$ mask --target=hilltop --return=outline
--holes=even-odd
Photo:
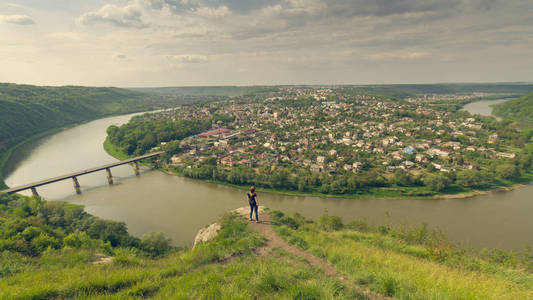
[[[101,299],[169,298],[176,299],[383,299],[533,299],[533,263],[530,251],[520,255],[497,250],[488,250],[473,254],[449,243],[438,233],[429,231],[425,225],[414,228],[386,225],[374,227],[358,220],[344,225],[339,217],[325,215],[313,221],[296,214],[291,217],[277,211],[268,211],[260,215],[263,221],[259,224],[251,223],[236,213],[228,213],[219,222],[221,226],[213,240],[198,243],[194,248],[168,248],[164,237],[151,234],[141,240],[128,236],[123,223],[102,220],[84,213],[78,208],[55,202],[44,202],[35,198],[1,195],[0,203],[0,298],[19,299],[53,299],[68,298]],[[73,212],[81,213],[81,218],[73,218]],[[26,252],[22,249],[32,250],[38,252]]]

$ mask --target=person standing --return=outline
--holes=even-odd
[[[257,195],[255,192],[255,188],[256,187],[252,186],[247,194],[250,207],[250,214],[249,218],[251,222],[252,220],[253,212],[255,211],[256,222],[259,223],[258,216],[258,208]]]

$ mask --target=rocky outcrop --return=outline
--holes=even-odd
[[[194,247],[199,243],[208,241],[216,237],[221,227],[221,225],[218,221],[206,227],[201,229],[200,229],[195,238],[194,243]],[[232,211],[248,219],[250,210],[249,206],[241,207],[236,209]],[[264,213],[265,207],[260,205],[258,208],[258,212],[260,216]]]
[[[205,242],[210,240],[214,238],[218,233],[221,227],[220,223],[217,222],[212,224],[207,227],[200,229],[195,238],[194,242],[194,246],[201,242]]]

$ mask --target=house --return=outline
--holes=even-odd
[[[322,166],[315,164],[311,164],[310,167],[310,171],[313,172],[317,173],[322,172],[323,172],[323,170]]]
[[[497,156],[501,158],[509,158],[511,159],[516,157],[516,154],[514,153],[498,152],[497,151],[496,156]]]
[[[352,142],[351,138],[348,138],[346,137],[342,139],[342,142],[346,145],[351,145],[352,143]]]
[[[231,157],[225,157],[220,159],[220,163],[227,166],[233,166],[234,162],[233,158]]]
[[[410,147],[405,147],[404,149],[403,147],[403,152],[409,155],[414,153],[414,148]]]
[[[435,148],[432,148],[426,151],[426,153],[432,157],[436,155],[442,157],[448,157],[450,153],[449,151],[439,149]]]
[[[201,133],[197,136],[200,138],[206,138],[221,137],[227,135],[228,135],[232,132],[229,129],[225,128],[218,128],[216,129],[202,133]]]
[[[497,142],[498,138],[498,134],[497,133],[493,133],[495,134],[490,135],[488,141],[489,144],[493,144],[493,143]]]
[[[182,162],[182,158],[177,155],[173,155],[170,160],[171,160],[171,164],[174,165],[180,165]]]
[[[352,164],[352,169],[354,173],[358,171],[362,166],[362,163],[358,162],[356,162]]]
[[[317,163],[322,164],[324,163],[325,159],[325,157],[323,156],[317,156],[316,161],[317,159]]]

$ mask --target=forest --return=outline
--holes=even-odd
[[[62,202],[45,201],[38,197],[27,197],[16,194],[8,195],[0,192],[0,253],[15,253],[29,257],[38,257],[48,250],[58,250],[68,247],[78,249],[82,248],[96,250],[111,254],[116,247],[132,247],[144,252],[148,255],[160,255],[171,249],[168,239],[157,235],[147,235],[143,240],[129,235],[125,223],[101,219],[85,212],[83,206],[69,204]],[[10,271],[0,268],[0,278],[3,273]]]
[[[500,104],[495,106],[493,111],[495,115],[508,119],[517,121],[522,127],[529,128],[533,128],[533,93],[529,93],[517,99],[511,100]]]

